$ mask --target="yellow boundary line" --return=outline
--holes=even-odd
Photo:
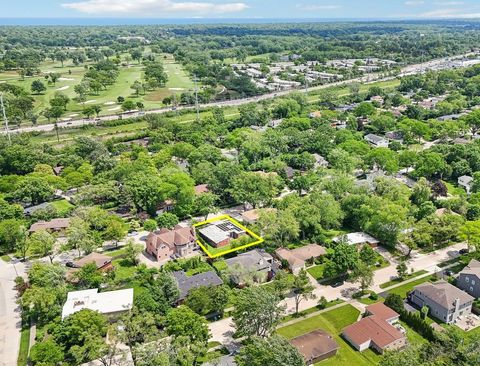
[[[241,224],[230,216],[225,214],[220,216],[197,223],[193,225],[194,228],[210,223],[226,219],[243,230],[257,241],[232,249],[227,250],[216,254],[212,254],[204,244],[198,239],[196,241],[203,251],[207,254],[209,258],[216,258],[224,255],[230,253],[234,252],[253,246],[257,245],[265,241],[264,239],[252,231]]]

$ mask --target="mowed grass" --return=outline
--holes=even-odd
[[[312,267],[307,268],[307,272],[314,278],[318,281],[319,280],[323,278],[323,277],[325,266],[324,264],[320,264]]]
[[[321,366],[337,366],[341,365],[369,366],[378,364],[380,356],[370,350],[359,352],[352,348],[340,335],[342,330],[347,326],[357,321],[360,311],[355,308],[349,304],[337,308],[288,326],[278,329],[277,332],[280,335],[290,339],[317,329],[321,329],[329,332],[340,346],[336,356],[315,364]]]
[[[30,341],[30,329],[28,326],[24,328],[22,328],[21,333],[20,344],[19,353],[17,361],[17,365],[20,366],[26,366],[28,362],[29,345]]]
[[[137,95],[131,86],[136,80],[143,81],[143,64],[133,63],[127,66],[119,66],[119,75],[114,85],[109,86],[106,90],[101,90],[98,95],[92,94],[88,95],[85,106],[92,105],[100,105],[102,109],[100,115],[116,114],[122,111],[116,103],[119,96],[138,102],[142,102],[148,110],[162,107],[161,101],[167,96],[189,90],[193,90],[194,84],[181,65],[175,62],[172,55],[166,55],[167,59],[159,58],[164,64],[169,79],[165,87]],[[47,123],[47,119],[39,114],[49,107],[49,102],[57,91],[61,92],[71,99],[66,112],[60,119],[79,118],[84,107],[72,99],[76,97],[74,86],[80,83],[86,71],[85,66],[92,66],[91,62],[78,66],[73,65],[70,61],[65,61],[63,68],[59,62],[45,61],[38,66],[42,74],[31,77],[26,77],[22,80],[19,74],[15,71],[11,71],[0,73],[0,82],[7,82],[22,87],[30,93],[33,80],[41,80],[48,89],[41,94],[31,94],[34,99],[34,112],[39,115],[38,124]],[[52,72],[59,73],[62,79],[57,81],[55,85],[49,83],[45,80],[44,75]],[[23,121],[22,125],[30,125],[30,121]]]
[[[406,298],[407,294],[416,286],[429,281],[432,279],[432,275],[427,275],[411,282],[399,286],[394,288],[387,291],[390,294],[395,294],[400,295],[402,298]]]

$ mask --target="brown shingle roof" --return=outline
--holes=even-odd
[[[97,269],[99,269],[106,265],[106,264],[111,263],[111,257],[104,255],[100,253],[92,252],[86,256],[74,262],[75,266],[80,268],[90,263],[95,263],[97,267]]]
[[[291,250],[287,248],[280,248],[276,250],[276,255],[281,259],[287,260],[292,267],[298,266],[302,266],[306,260],[311,258],[315,258],[326,254],[327,252],[325,248],[316,244],[311,244]]]
[[[469,263],[460,273],[463,274],[468,274],[478,276],[476,277],[480,278],[480,262],[474,259],[472,259]]]
[[[202,184],[194,187],[195,193],[196,195],[200,195],[200,194],[209,192],[209,189],[207,184]]]
[[[40,221],[36,223],[32,224],[29,230],[31,232],[35,232],[41,230],[56,230],[65,229],[69,227],[70,218],[57,218],[47,222],[45,221]]]
[[[166,245],[173,249],[176,246],[185,245],[195,240],[194,230],[188,227],[182,227],[178,225],[172,230],[163,228],[157,232],[151,233],[147,236],[147,241],[153,240],[156,247],[162,244]]]
[[[379,348],[384,349],[389,345],[396,341],[405,337],[401,332],[380,317],[375,315],[371,315],[347,327],[343,331],[343,333],[349,340],[357,345],[360,345],[370,341],[377,345]]]
[[[318,358],[335,350],[339,350],[339,345],[337,343],[329,333],[323,330],[315,330],[311,332],[297,337],[289,341],[302,355],[306,361],[313,360]]]
[[[374,315],[386,321],[399,317],[399,314],[392,309],[381,302],[367,306],[366,309],[367,313],[373,315]]]

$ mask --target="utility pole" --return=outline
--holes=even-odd
[[[200,120],[199,113],[198,95],[197,80],[197,78],[195,74],[194,76],[195,94],[195,98],[196,112],[196,116],[198,122]]]
[[[6,112],[3,99],[3,93],[0,93],[0,104],[2,109],[4,122],[5,124],[5,131],[6,131],[9,143],[11,143],[11,139],[9,130],[8,125],[8,120],[6,114]]]

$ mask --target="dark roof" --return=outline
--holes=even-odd
[[[40,204],[24,208],[24,214],[29,215],[33,214],[34,213],[39,210],[46,209],[50,204],[47,202],[45,202]]]
[[[206,272],[197,274],[192,276],[186,276],[185,271],[177,271],[172,273],[177,282],[180,293],[179,300],[182,300],[186,298],[190,290],[200,287],[205,286],[218,286],[223,284],[223,280],[213,271]]]

